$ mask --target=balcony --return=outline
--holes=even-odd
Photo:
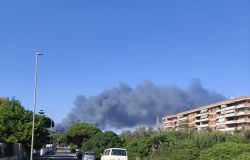
[[[182,117],[178,119],[178,121],[182,121],[187,120],[187,117]]]
[[[229,113],[231,114],[226,114],[225,117],[231,117],[236,116],[236,113]]]
[[[223,115],[224,116],[220,115],[215,118],[217,119],[224,119],[226,117]]]
[[[201,118],[208,118],[209,115],[207,114],[203,114],[202,113]]]
[[[196,114],[195,117],[200,117],[202,115],[200,114]]]
[[[231,121],[226,121],[225,124],[233,124],[237,122],[237,120],[229,120]]]
[[[205,128],[209,126],[208,124],[204,124],[202,125],[198,125],[195,127],[200,128]]]
[[[217,122],[224,122],[226,120],[223,118],[220,119],[219,118]]]
[[[216,126],[219,126],[224,125],[224,122],[218,122],[217,121]]]
[[[208,111],[208,109],[203,109],[200,111],[200,113],[204,113]]]
[[[225,110],[228,111],[226,110],[231,110],[237,108],[234,106],[230,106],[232,107],[226,107]]]
[[[247,115],[248,113],[249,112],[241,111],[240,112],[230,113],[231,114],[226,114],[225,117],[231,117],[236,116]]]
[[[232,131],[236,130],[236,127],[232,127],[230,128],[218,129],[220,131]]]
[[[223,109],[218,109],[217,108],[216,113],[221,112],[225,112],[225,108],[221,108]]]
[[[244,111],[241,111],[237,113],[237,116],[246,115],[248,113]]]
[[[209,119],[207,118],[203,119],[200,119],[201,122],[209,121]]]
[[[225,121],[224,117],[223,119],[220,119],[216,122],[219,123],[224,123]]]
[[[239,109],[240,108],[245,108],[250,107],[244,104],[240,104],[242,105],[239,105],[235,108]]]
[[[228,114],[231,113],[235,113],[237,111],[233,110],[228,110],[224,113]]]
[[[235,127],[231,127],[229,128],[225,128],[224,131],[233,131],[237,128]]]
[[[250,120],[246,119],[240,119],[236,122],[239,123],[250,123]]]
[[[195,119],[195,123],[198,122],[202,121],[200,120],[202,119]]]

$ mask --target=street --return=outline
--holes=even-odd
[[[65,148],[57,148],[57,150],[55,154],[51,155],[42,156],[40,159],[45,160],[76,160],[76,154],[74,153],[70,153],[69,149]]]

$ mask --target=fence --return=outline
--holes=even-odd
[[[0,160],[19,160],[23,159],[26,155],[25,156],[26,152],[23,149],[22,145],[21,144],[11,143],[0,143]]]

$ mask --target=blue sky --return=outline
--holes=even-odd
[[[83,93],[88,96],[97,94],[104,89],[111,88],[121,82],[134,86],[145,80],[149,80],[158,85],[176,85],[183,88],[187,87],[192,78],[199,78],[205,88],[218,92],[227,97],[239,95],[250,95],[250,52],[249,48],[250,40],[250,15],[249,11],[250,5],[248,0],[211,0],[207,1],[193,0],[164,0],[160,1],[138,0],[126,0],[122,1],[112,0],[99,1],[91,0],[64,1],[58,0],[22,1],[0,0],[0,96],[17,97],[27,109],[32,109],[33,99],[35,52],[39,51],[45,54],[40,58],[38,81],[38,100],[37,109],[43,109],[50,116],[52,115],[57,122],[64,118],[71,109],[76,96]]]

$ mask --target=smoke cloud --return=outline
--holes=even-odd
[[[70,125],[76,122],[87,122],[95,125],[100,128],[105,129],[115,128],[119,130],[125,128],[135,127],[141,124],[151,126],[153,126],[156,122],[157,113],[161,117],[167,114],[171,114],[214,102],[220,101],[225,99],[225,97],[212,91],[203,88],[203,87],[198,79],[194,79],[186,89],[182,89],[176,86],[158,86],[149,81],[146,81],[139,85],[133,88],[126,84],[122,83],[116,87],[102,91],[102,92],[95,96],[89,97],[82,95],[77,96],[74,102],[75,106],[65,119],[57,126],[57,130],[64,130]]]

